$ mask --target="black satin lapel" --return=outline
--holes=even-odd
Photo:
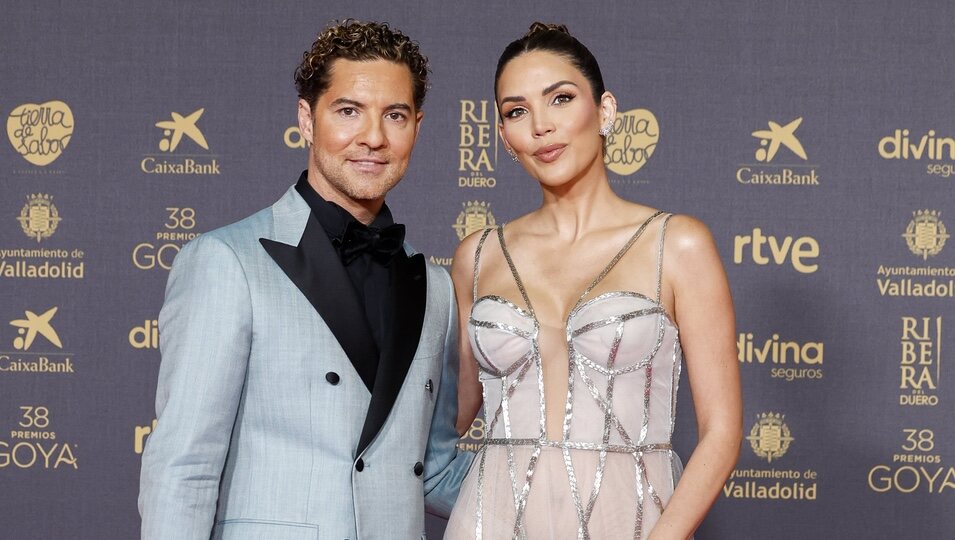
[[[260,237],[260,243],[314,307],[332,332],[367,387],[371,390],[374,378],[375,362],[379,354],[357,295],[339,258],[325,232],[314,216],[310,215],[299,246],[292,246]]]
[[[361,454],[374,438],[385,422],[399,393],[416,352],[421,334],[426,306],[427,288],[426,269],[424,256],[419,253],[411,257],[400,256],[395,259],[393,273],[395,280],[395,312],[391,320],[380,359],[373,392],[356,453]],[[422,383],[420,390],[423,397],[427,391]]]

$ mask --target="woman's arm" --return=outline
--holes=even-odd
[[[649,537],[653,540],[690,538],[714,502],[737,461],[742,437],[742,403],[735,335],[735,316],[729,285],[713,239],[707,227],[696,219],[676,215],[670,222],[664,247],[664,290],[671,291],[675,318],[680,329],[680,336],[698,425],[699,439],[676,489],[665,510]]]
[[[483,399],[481,386],[478,377],[478,371],[471,347],[467,329],[473,300],[474,256],[483,230],[472,234],[463,240],[456,250],[451,269],[451,276],[453,281],[458,309],[459,338],[458,342],[460,363],[458,385],[458,415],[456,425],[457,432],[462,435],[467,432],[482,404]]]

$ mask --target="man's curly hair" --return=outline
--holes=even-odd
[[[420,110],[423,104],[428,84],[429,60],[420,53],[418,44],[398,30],[390,28],[387,23],[365,22],[347,19],[332,25],[321,32],[308,51],[304,52],[302,61],[295,71],[295,84],[299,97],[307,101],[311,108],[330,85],[330,69],[335,59],[343,59],[357,61],[386,60],[406,65],[411,72],[413,83],[413,97],[416,110]]]

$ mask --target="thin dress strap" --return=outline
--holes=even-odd
[[[472,302],[477,301],[478,278],[479,272],[480,258],[484,242],[492,229],[487,227],[483,232],[479,240],[474,257],[473,284],[473,295]]]
[[[664,241],[667,225],[670,218],[673,217],[673,214],[667,214],[662,223],[659,242],[657,268],[656,300],[657,304],[659,304],[661,300],[662,284],[663,258],[664,248]]]
[[[659,210],[646,219],[613,258],[604,268],[600,273],[583,292],[578,299],[573,311],[582,304],[586,297],[609,273],[635,242],[640,238],[647,227],[655,218],[664,212]]]
[[[508,250],[505,243],[502,225],[498,227],[498,238],[503,254],[518,288],[527,307],[528,311],[534,319],[537,325],[537,320],[535,311],[520,276]]]

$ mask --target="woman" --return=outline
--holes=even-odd
[[[495,81],[496,101],[501,119],[499,131],[507,151],[541,184],[542,207],[502,227],[478,232],[465,239],[457,250],[452,267],[462,331],[459,431],[467,429],[483,402],[487,421],[485,444],[466,478],[447,528],[446,538],[688,538],[699,525],[737,460],[741,436],[741,403],[732,301],[724,272],[710,233],[702,223],[690,217],[674,216],[617,197],[610,187],[603,161],[604,137],[611,131],[616,111],[615,97],[605,90],[595,58],[564,27],[534,23],[526,35],[507,46],[499,61]],[[678,484],[680,465],[670,446],[678,382],[684,353],[699,426],[699,441]]]

